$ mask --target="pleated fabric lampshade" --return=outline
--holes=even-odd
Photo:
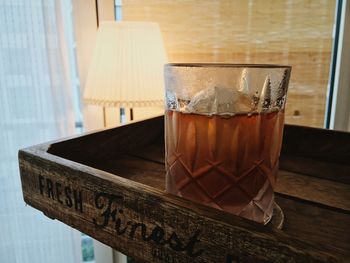
[[[88,73],[84,94],[84,101],[89,104],[95,104],[107,107],[111,106],[116,107],[136,107],[145,106],[150,107],[163,105],[164,95],[163,82],[163,67],[167,59],[160,30],[158,24],[150,22],[124,22],[108,21],[100,24],[97,34],[96,44],[92,61]]]

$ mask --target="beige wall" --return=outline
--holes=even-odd
[[[239,63],[268,63],[289,64],[293,66],[291,82],[286,110],[287,122],[297,124],[323,127],[332,42],[332,32],[335,8],[335,0],[311,0],[307,1],[273,0],[222,0],[218,1],[210,0],[179,0],[175,1],[165,0],[123,0],[123,20],[135,20],[154,21],[159,23],[162,30],[164,40],[170,62],[216,62]]]

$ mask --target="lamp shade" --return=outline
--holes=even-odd
[[[130,107],[145,106],[154,106],[163,105],[164,97],[164,86],[163,67],[167,59],[159,26],[155,23],[149,22],[116,22],[108,21],[100,24],[97,34],[96,44],[92,61],[89,69],[84,92],[84,101],[89,104],[96,104],[104,106]]]

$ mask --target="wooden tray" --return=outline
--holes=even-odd
[[[48,217],[59,220],[142,262],[216,262],[344,262],[350,259],[350,133],[286,125],[276,198],[285,215],[284,229],[280,230],[265,226],[165,193],[164,150],[163,135],[164,129],[163,116],[152,119],[56,142],[31,147],[19,151],[20,170],[24,200],[28,204],[40,210]]]

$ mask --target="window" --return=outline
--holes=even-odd
[[[271,0],[261,1],[230,0],[210,1],[193,1],[167,1],[153,0],[145,2],[141,0],[123,0],[123,20],[145,20],[158,22],[162,30],[164,40],[170,62],[215,62],[238,63],[267,63],[292,65],[292,75],[290,83],[286,111],[286,122],[292,124],[323,127],[324,123],[333,39],[333,30],[336,1],[295,1],[289,0],[275,1]]]

